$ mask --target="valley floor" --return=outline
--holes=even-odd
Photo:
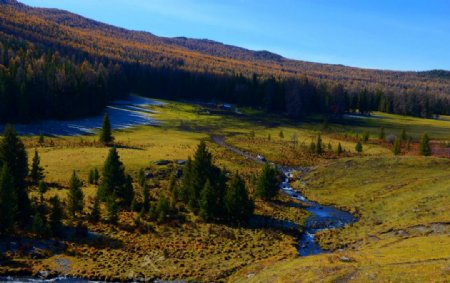
[[[279,116],[266,116],[250,109],[241,109],[242,114],[217,111],[183,103],[170,102],[150,108],[155,111],[154,118],[162,122],[159,126],[143,127],[114,132],[120,156],[128,172],[135,177],[139,169],[144,168],[158,176],[152,182],[152,194],[156,197],[160,191],[166,189],[168,176],[172,165],[156,166],[154,162],[160,160],[184,160],[191,156],[200,140],[206,140],[217,164],[231,171],[239,170],[251,188],[251,180],[261,168],[261,164],[230,151],[214,141],[213,136],[221,137],[225,142],[254,156],[260,154],[272,162],[288,166],[308,166],[312,170],[295,184],[295,188],[312,200],[325,204],[331,204],[353,213],[360,220],[346,228],[322,233],[317,237],[322,246],[334,252],[306,257],[298,257],[296,235],[279,229],[256,227],[234,227],[218,224],[204,224],[187,214],[190,221],[159,224],[149,221],[136,228],[134,213],[122,213],[118,227],[102,224],[88,225],[93,237],[80,241],[64,241],[65,249],[43,249],[38,251],[39,256],[14,254],[8,265],[0,265],[0,274],[47,271],[85,278],[109,280],[151,279],[246,282],[315,282],[319,281],[356,282],[378,281],[409,282],[444,282],[450,279],[450,160],[445,158],[417,156],[417,139],[426,130],[433,140],[435,152],[446,153],[450,129],[450,121],[409,118],[378,113],[372,118],[349,118],[324,125],[319,116],[297,123]],[[67,184],[73,169],[85,179],[92,168],[101,169],[109,148],[99,145],[95,136],[45,138],[45,142],[40,144],[37,137],[23,138],[30,155],[37,147],[46,173],[46,181],[51,183],[51,190],[45,194],[46,200],[57,193],[63,200],[67,194]],[[293,205],[291,199],[282,195],[274,202],[256,201],[256,214],[260,219],[286,221],[302,225],[308,215],[299,204]],[[404,145],[402,156],[392,156],[391,145],[376,138],[380,127],[384,127],[387,135],[398,134],[405,128],[415,141],[408,150]],[[326,147],[324,155],[309,153],[309,144],[317,139],[319,132]],[[86,206],[90,209],[96,190],[95,186],[85,186]],[[364,131],[371,135],[363,145],[363,151],[360,155],[353,149]],[[335,151],[339,143],[346,151],[338,156]]]

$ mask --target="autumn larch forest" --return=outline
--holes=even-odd
[[[285,113],[295,118],[311,113],[336,114],[352,111],[359,111],[364,114],[374,111],[426,117],[449,113],[450,73],[443,71],[421,72],[399,72],[368,70],[332,65],[326,65],[290,60],[268,52],[255,52],[210,41],[181,38],[160,38],[149,33],[129,31],[86,19],[65,11],[31,8],[14,1],[2,1],[0,60],[1,65],[0,76],[0,120],[8,122],[50,118],[64,119],[78,117],[100,112],[107,102],[129,92],[141,93],[162,98],[220,100],[247,106],[259,107],[269,112]]]

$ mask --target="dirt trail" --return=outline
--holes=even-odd
[[[211,137],[212,141],[221,146],[233,152],[246,158],[256,162],[260,164],[265,164],[265,162],[257,157],[249,153],[237,148],[230,145],[226,143],[224,137],[222,136],[214,135],[212,136]]]

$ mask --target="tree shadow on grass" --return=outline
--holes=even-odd
[[[66,227],[64,233],[64,237],[59,238],[64,241],[78,244],[82,244],[101,249],[105,248],[118,249],[123,248],[123,242],[119,240],[100,233],[90,231],[86,228],[82,227],[83,228],[77,227]]]
[[[124,149],[139,150],[141,151],[145,149],[140,147],[127,145],[119,144],[114,144],[114,148],[115,147],[118,149]]]
[[[297,237],[301,235],[302,227],[292,221],[276,219],[272,217],[263,215],[255,215],[249,220],[245,227],[245,228],[256,229],[271,229],[277,231]]]

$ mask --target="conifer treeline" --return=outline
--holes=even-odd
[[[68,119],[90,115],[100,112],[108,101],[132,92],[153,97],[176,99],[218,100],[247,106],[258,107],[270,112],[287,113],[290,117],[298,118],[311,113],[336,114],[352,111],[358,111],[364,114],[377,110],[390,113],[426,117],[443,114],[450,114],[450,100],[445,96],[440,96],[412,90],[405,90],[401,93],[379,90],[356,89],[340,84],[326,83],[303,76],[295,78],[261,76],[254,74],[251,78],[238,74],[219,74],[181,70],[174,67],[153,67],[145,64],[115,61],[105,57],[97,57],[72,49],[35,45],[0,32],[0,122],[30,121],[49,118]]]

